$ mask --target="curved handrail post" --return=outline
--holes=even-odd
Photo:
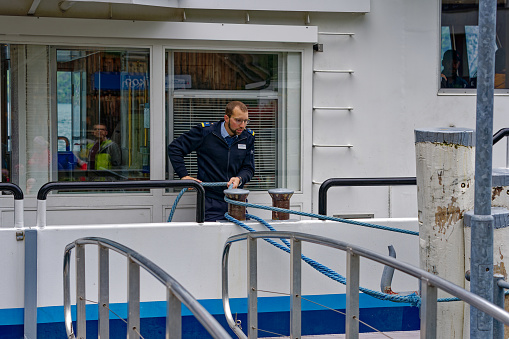
[[[143,181],[125,181],[103,182],[49,182],[43,185],[39,190],[37,196],[37,227],[46,227],[46,200],[47,196],[51,191],[58,190],[87,190],[96,189],[100,190],[113,189],[129,189],[168,188],[193,188],[197,191],[196,223],[203,223],[205,216],[205,190],[201,184],[193,180],[145,180]]]
[[[23,192],[19,186],[15,184],[11,183],[2,182],[0,185],[0,191],[8,191],[13,193],[14,199],[14,228],[23,228],[24,226],[23,214],[24,210],[24,204],[23,202],[24,196]]]
[[[142,268],[165,286],[167,290],[167,315],[166,338],[174,337],[179,338],[178,334],[181,333],[181,303],[185,305],[213,338],[218,339],[232,339],[226,331],[208,311],[175,279],[154,263],[139,253],[130,248],[109,239],[94,237],[84,237],[76,240],[66,246],[64,251],[63,272],[64,302],[64,321],[68,339],[76,339],[75,333],[79,331],[78,337],[84,336],[84,324],[86,324],[86,312],[77,312],[76,322],[78,331],[74,332],[72,322],[70,289],[70,258],[72,249],[76,248],[76,256],[81,262],[85,262],[85,245],[97,245],[100,252],[113,250],[125,257],[128,263],[128,301],[129,305],[128,316],[128,338],[139,337],[140,312],[140,268]],[[83,263],[82,268],[76,267],[76,279],[77,305],[83,300],[81,307],[85,308],[85,272]],[[105,284],[102,275],[109,276],[109,269],[106,265],[107,261],[99,255],[99,277],[100,284]],[[109,320],[109,312],[99,312],[99,325],[98,332]],[[107,296],[100,296],[105,292],[99,289],[99,300],[108,300]],[[108,307],[100,303],[101,307]]]
[[[251,232],[232,236],[227,239],[224,246],[222,264],[223,303],[226,318],[229,325],[240,338],[247,338],[234,323],[231,312],[227,285],[228,281],[228,259],[231,243],[258,238],[267,239],[294,239],[341,250],[347,252],[347,270],[349,270],[347,280],[347,293],[354,298],[356,293],[358,299],[358,289],[354,292],[354,287],[358,285],[358,267],[360,256],[365,258],[396,269],[420,280],[421,284],[421,338],[436,338],[437,294],[438,288],[456,297],[505,324],[509,326],[509,313],[502,308],[448,281],[422,269],[388,256],[354,245],[321,236],[296,232],[265,231],[261,232]],[[358,313],[358,301],[350,299],[347,303],[347,321],[350,316],[355,316],[356,308]],[[350,334],[357,329],[350,327]]]
[[[327,193],[329,189],[334,186],[383,186],[406,185],[417,185],[416,177],[389,177],[385,178],[383,177],[381,178],[331,178],[326,180],[320,185],[318,197],[319,209],[318,213],[322,215],[327,215]]]

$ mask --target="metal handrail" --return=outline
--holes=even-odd
[[[42,227],[46,226],[46,199],[49,192],[56,190],[84,190],[97,189],[101,190],[112,189],[131,189],[140,188],[144,189],[153,188],[173,188],[177,187],[182,188],[190,187],[195,189],[197,193],[196,220],[197,223],[203,223],[205,216],[205,191],[202,185],[196,181],[192,180],[143,180],[141,181],[124,181],[102,182],[49,182],[43,185],[39,190],[37,196],[37,226]]]
[[[394,258],[374,252],[352,244],[320,236],[296,232],[266,231],[235,235],[228,238],[224,246],[222,261],[222,295],[224,311],[228,324],[239,338],[254,338],[258,329],[257,318],[256,284],[257,272],[257,252],[256,239],[263,238],[291,239],[291,247],[290,272],[291,276],[291,303],[297,307],[291,307],[290,314],[291,338],[300,337],[300,301],[301,247],[301,242],[304,241],[342,250],[347,253],[346,296],[346,338],[357,338],[359,329],[358,321],[359,309],[359,257],[363,257],[394,268],[419,279],[421,283],[421,316],[420,337],[430,339],[436,338],[437,296],[437,288],[457,297],[465,302],[509,326],[509,313],[501,308],[478,296],[444,279],[404,262],[399,261]],[[248,337],[236,325],[231,312],[228,291],[228,259],[231,243],[247,240],[248,272]]]
[[[319,209],[318,213],[322,215],[327,215],[327,193],[329,189],[334,186],[381,186],[404,185],[417,185],[416,177],[389,177],[387,178],[332,178],[328,179],[321,184],[319,190],[318,196],[319,202],[318,200]]]
[[[318,199],[319,199],[318,203],[319,209],[318,213],[322,215],[327,215],[327,195],[328,189],[334,186],[383,186],[406,185],[416,185],[416,177],[387,177],[385,178],[332,178],[328,179],[322,183],[319,189]],[[509,136],[509,128],[502,128],[493,135],[493,145],[495,144],[503,138]],[[508,138],[507,159],[507,167],[509,167],[509,140]]]
[[[509,128],[502,128],[493,135],[493,145],[497,143],[499,141],[504,137],[509,136]]]
[[[64,311],[66,332],[69,339],[82,338],[86,337],[85,261],[85,250],[84,245],[93,244],[99,247],[98,263],[99,267],[99,319],[98,332],[101,339],[109,339],[109,250],[113,250],[128,258],[128,321],[127,338],[139,338],[140,314],[140,266],[163,284],[167,290],[166,338],[181,338],[181,302],[187,307],[213,338],[231,338],[226,331],[208,311],[177,281],[157,265],[139,253],[119,243],[108,239],[96,237],[84,237],[76,240],[66,246],[64,254],[63,276],[64,296]],[[72,325],[70,289],[70,262],[71,250],[76,247],[76,337]]]
[[[504,137],[505,137],[509,136],[509,128],[502,128],[494,134],[493,139],[493,145],[494,145]],[[506,168],[509,168],[509,138],[507,138],[506,155]]]
[[[24,196],[23,192],[19,186],[15,184],[11,183],[2,182],[0,185],[0,191],[8,191],[12,193],[14,197],[14,223],[16,228],[21,228],[24,226],[23,215],[23,202]]]

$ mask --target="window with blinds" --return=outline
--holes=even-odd
[[[175,138],[188,131],[194,126],[202,122],[216,122],[223,118],[226,104],[230,101],[237,100],[241,101],[248,106],[250,123],[247,127],[254,131],[256,136],[255,147],[255,175],[245,187],[254,190],[258,189],[265,190],[276,187],[276,165],[277,143],[275,143],[277,123],[276,124],[277,103],[276,99],[261,103],[258,100],[233,98],[228,99],[182,98],[175,98],[173,102],[174,124],[174,136]],[[197,163],[195,151],[186,157],[186,166],[191,176],[196,176],[197,172]],[[174,180],[178,178],[174,173]]]
[[[245,187],[250,190],[266,190],[278,187],[284,187],[285,170],[288,166],[284,152],[287,150],[284,130],[288,120],[287,103],[288,98],[300,100],[300,95],[294,98],[289,93],[286,60],[282,53],[237,53],[178,51],[167,53],[167,80],[168,143],[202,122],[217,122],[224,117],[226,103],[235,100],[241,101],[248,107],[250,124],[246,127],[255,132],[255,175]],[[190,176],[197,176],[197,161],[195,151],[184,158]],[[169,162],[168,178],[178,179]],[[300,82],[292,85],[293,92],[297,87],[300,94]],[[300,76],[300,57],[299,59],[298,70]],[[294,114],[300,115],[300,108]],[[296,142],[300,146],[300,139]]]

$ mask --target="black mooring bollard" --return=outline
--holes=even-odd
[[[242,202],[246,202],[247,198],[249,194],[249,190],[239,189],[227,189],[223,191],[227,198],[233,200]],[[246,207],[228,203],[228,214],[234,218],[238,220],[242,221],[246,220]]]
[[[294,192],[294,191],[289,189],[283,188],[278,188],[274,189],[267,190],[272,199],[272,206],[284,209],[290,209],[290,199]],[[280,212],[272,211],[272,220],[289,220],[289,213]]]

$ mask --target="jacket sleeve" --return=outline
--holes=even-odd
[[[201,145],[203,138],[202,128],[201,125],[197,125],[190,130],[171,142],[168,148],[168,155],[174,170],[177,175],[181,178],[188,175],[188,172],[185,165],[184,158],[187,155],[198,148]]]
[[[241,186],[250,181],[253,176],[255,172],[255,164],[254,159],[255,151],[254,142],[256,137],[252,136],[252,139],[247,150],[246,155],[244,159],[241,167],[237,175],[239,177],[242,179]]]

